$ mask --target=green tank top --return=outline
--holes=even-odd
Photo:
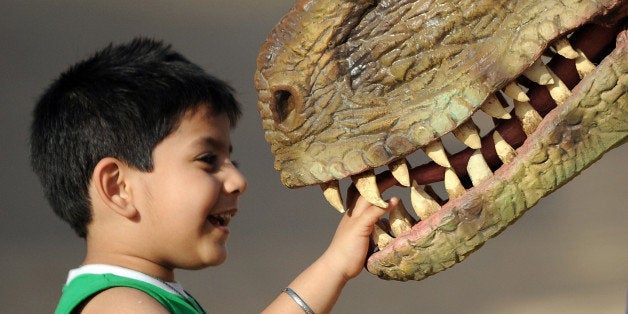
[[[169,286],[172,292],[167,291],[163,288],[156,285],[139,279],[131,278],[110,273],[82,273],[70,279],[63,288],[62,295],[54,314],[69,314],[84,301],[97,293],[113,287],[128,287],[137,289],[151,296],[163,306],[171,313],[206,313],[194,298],[185,292],[186,297],[179,295],[173,287]]]

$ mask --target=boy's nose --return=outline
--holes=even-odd
[[[234,193],[240,195],[246,190],[247,186],[247,181],[243,174],[235,167],[231,167],[229,172],[227,174],[227,178],[224,185],[225,186],[225,190],[229,195]]]

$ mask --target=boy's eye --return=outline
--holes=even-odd
[[[196,159],[212,167],[216,165],[217,159],[217,155],[210,153],[203,155]]]

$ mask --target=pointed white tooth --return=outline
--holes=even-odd
[[[554,43],[554,48],[558,54],[568,59],[574,59],[578,57],[578,53],[574,50],[566,38],[561,38]]]
[[[369,170],[351,177],[357,189],[364,198],[372,204],[381,208],[385,208],[389,205],[382,199],[376,182],[376,178],[372,170]]]
[[[472,149],[477,149],[481,148],[481,139],[479,134],[478,129],[471,119],[469,119],[463,123],[457,128],[452,131],[455,137],[469,147],[474,148]]]
[[[542,119],[540,115],[528,102],[524,102],[514,101],[515,114],[521,122],[523,129],[527,136],[529,136],[535,131]]]
[[[554,81],[552,76],[548,69],[539,58],[534,64],[523,73],[523,75],[532,81],[540,85],[546,85],[554,83]]]
[[[449,195],[449,199],[452,200],[463,195],[466,191],[453,169],[447,168],[445,172],[445,176],[444,183],[446,191]]]
[[[398,237],[400,235],[404,232],[410,230],[412,226],[417,222],[407,211],[407,210],[401,201],[393,211],[391,211],[389,216],[391,233],[394,237]]]
[[[407,162],[408,161],[404,158],[394,161],[389,164],[389,168],[394,178],[402,185],[407,187],[410,186],[410,177]]]
[[[501,161],[505,164],[508,164],[512,162],[516,156],[516,152],[503,138],[496,130],[493,134],[493,138],[495,145],[496,152]]]
[[[444,147],[440,140],[436,140],[426,145],[423,149],[427,156],[433,160],[437,164],[441,166],[446,168],[451,167]]]
[[[380,219],[379,221],[375,223],[373,231],[371,235],[371,238],[375,244],[376,244],[379,249],[383,249],[385,247],[391,242],[394,240],[384,229],[387,229],[384,222]]]
[[[582,79],[583,78],[590,73],[595,70],[595,66],[586,56],[580,49],[577,50],[578,56],[575,61],[576,68],[580,78]]]
[[[549,69],[549,72],[552,76],[555,82],[546,86],[548,89],[551,96],[554,100],[558,106],[562,105],[566,100],[568,98],[571,96],[571,92],[558,76]]]
[[[323,195],[332,206],[341,213],[345,213],[344,203],[340,191],[339,187],[339,183],[336,179],[332,181],[320,184],[323,191]]]
[[[487,114],[492,117],[500,119],[510,119],[511,115],[505,110],[501,103],[495,95],[491,94],[483,104],[480,109]]]
[[[411,189],[411,203],[414,210],[417,216],[422,220],[426,219],[441,209],[440,205],[414,181],[413,181]]]
[[[473,186],[477,186],[490,178],[494,175],[485,160],[480,150],[476,150],[471,156],[468,162],[467,167],[467,171],[471,179]]]
[[[522,101],[530,101],[529,97],[527,96],[523,90],[518,84],[514,82],[511,82],[507,85],[506,85],[502,91],[509,97],[515,100]]]

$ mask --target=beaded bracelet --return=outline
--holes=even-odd
[[[314,312],[305,302],[302,298],[300,298],[298,294],[290,288],[286,287],[281,291],[284,292],[291,297],[294,301],[296,303],[301,307],[306,314],[314,314]]]

